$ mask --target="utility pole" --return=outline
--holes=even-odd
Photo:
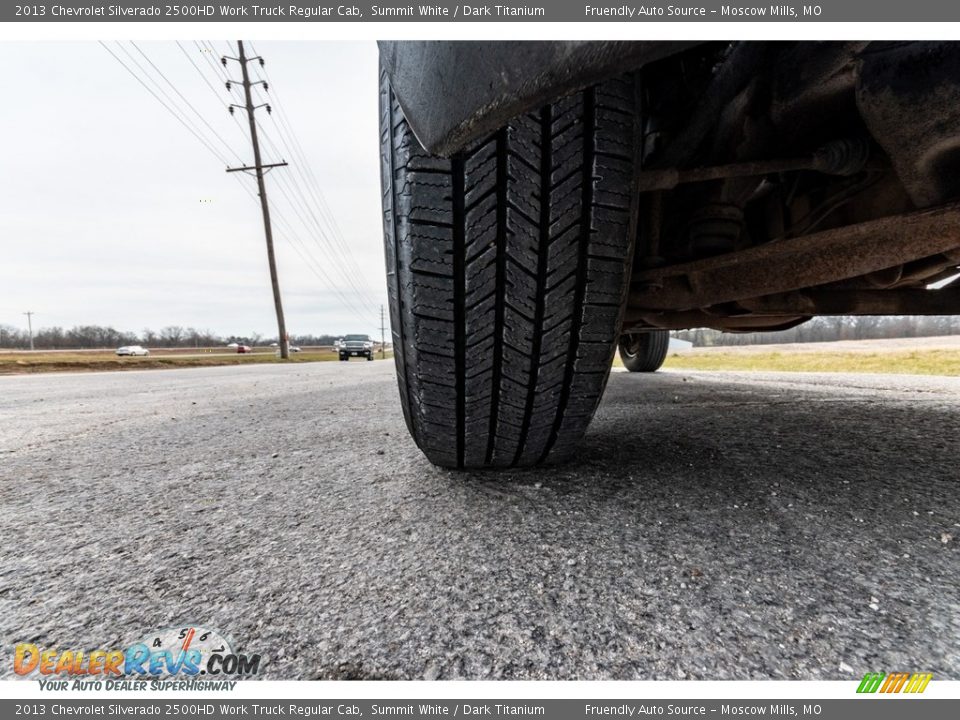
[[[384,307],[381,303],[380,310],[380,317],[381,323],[380,327],[381,331],[381,358],[385,360],[385,318]]]
[[[34,341],[32,327],[32,314],[37,314],[32,311],[28,311],[22,314],[27,315],[28,321],[28,330],[29,334],[30,350],[34,352]]]
[[[263,80],[251,83],[247,65],[252,60],[258,60],[262,66],[264,61],[261,57],[246,58],[243,41],[238,41],[238,58],[222,57],[221,62],[226,67],[228,59],[237,61],[241,68],[245,102],[243,106],[230,104],[229,109],[232,115],[235,107],[246,111],[248,118],[255,165],[228,169],[227,172],[254,171],[257,181],[262,213],[271,281],[278,326],[278,343],[282,359],[289,359],[289,344],[285,324],[273,243],[271,222],[264,178],[265,172],[275,167],[287,166],[286,162],[275,163],[265,165],[262,161],[256,123],[255,111],[264,106],[269,114],[271,110],[270,104],[253,105],[252,86],[256,84],[262,84],[265,91],[269,87]],[[231,90],[231,81],[227,81],[226,88]]]

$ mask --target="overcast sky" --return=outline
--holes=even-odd
[[[26,328],[25,310],[35,311],[34,327],[100,324],[137,332],[169,325],[191,326],[226,334],[277,333],[259,207],[236,178],[255,192],[255,178],[224,173],[224,165],[165,110],[99,43],[0,43],[3,156],[0,175],[0,323]],[[375,43],[253,42],[257,52],[266,58],[272,101],[284,110],[310,167],[280,168],[268,175],[268,194],[285,220],[275,222],[277,255],[288,329],[292,333],[375,332],[380,304],[385,302],[379,187],[377,108],[377,53]],[[246,163],[253,162],[248,137],[225,110],[231,94],[193,41],[180,43],[214,87],[210,89],[176,42],[137,42],[138,46]],[[315,216],[328,236],[331,232],[300,173],[309,177],[311,170],[361,275],[350,285],[314,222]],[[125,48],[209,137],[212,133],[130,43],[107,45],[141,76]],[[258,113],[269,139],[279,147],[283,136],[275,114]],[[216,140],[217,150],[237,165],[239,160]],[[279,160],[266,142],[264,162]],[[227,52],[227,42],[213,41],[217,54]],[[233,102],[241,102],[242,92],[234,91]],[[287,162],[299,159],[282,150]],[[230,75],[240,78],[235,63]]]

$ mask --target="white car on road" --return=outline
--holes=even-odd
[[[149,350],[139,345],[132,345],[130,346],[121,346],[116,351],[117,356],[149,356]]]

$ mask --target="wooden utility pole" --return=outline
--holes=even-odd
[[[384,307],[381,303],[380,310],[380,317],[381,323],[380,327],[381,331],[381,358],[384,359],[385,357],[385,318]]]
[[[32,326],[32,315],[35,314],[33,311],[28,311],[22,314],[27,315],[28,321],[28,326],[29,338],[30,350],[34,352],[34,340]]]
[[[222,63],[226,65],[228,59],[237,61],[241,68],[245,102],[244,106],[230,105],[230,113],[236,106],[247,111],[255,165],[228,169],[227,172],[254,171],[256,177],[262,213],[271,281],[278,326],[278,342],[281,359],[289,359],[289,343],[285,325],[272,234],[272,228],[264,178],[265,172],[275,167],[287,166],[286,162],[263,165],[257,132],[255,111],[264,106],[269,114],[271,110],[270,104],[254,105],[252,94],[252,85],[261,83],[266,90],[268,84],[262,80],[251,84],[247,63],[252,60],[259,60],[263,65],[263,59],[259,57],[246,58],[243,40],[238,42],[238,58],[222,58]],[[231,83],[227,81],[227,89],[231,89]]]

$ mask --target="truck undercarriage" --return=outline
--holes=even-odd
[[[730,331],[783,330],[817,315],[941,315],[960,311],[960,292],[950,287],[925,291],[926,287],[955,275],[960,261],[960,205],[950,201],[960,195],[960,46],[954,43],[849,43],[744,43],[727,46],[702,46],[647,66],[636,74],[641,100],[641,210],[624,329],[704,327]]]

